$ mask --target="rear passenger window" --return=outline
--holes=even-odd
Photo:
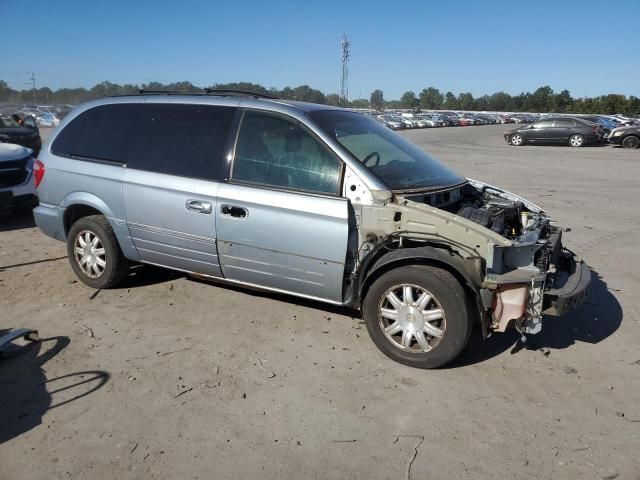
[[[575,121],[574,121],[570,119],[557,119],[559,120],[555,120],[554,125],[555,127],[568,128],[575,127],[576,125]]]
[[[341,165],[340,161],[327,151],[326,147],[300,126],[282,117],[254,111],[248,111],[244,114],[237,142],[232,179],[281,187],[330,194],[338,194]]]
[[[139,119],[133,137],[128,162],[130,168],[154,172],[195,178],[218,179],[224,154],[227,138],[235,109],[234,107],[181,104],[144,104],[140,110]]]
[[[54,140],[51,149],[54,154],[70,157],[76,156],[99,160],[111,161],[125,164],[127,160],[128,138],[128,132],[133,128],[136,113],[141,104],[111,104],[92,108],[80,114],[67,125]]]

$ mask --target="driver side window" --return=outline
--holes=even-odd
[[[258,111],[245,111],[237,142],[235,159],[231,176],[234,180],[320,193],[338,195],[340,191],[339,186],[341,167],[340,161],[327,151],[325,147],[300,126],[282,117]]]

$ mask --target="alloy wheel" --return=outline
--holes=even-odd
[[[578,135],[574,135],[570,137],[570,145],[574,147],[579,147],[583,145],[584,140],[582,136]]]
[[[74,257],[82,272],[90,278],[98,278],[104,273],[106,266],[106,252],[101,240],[94,232],[87,230],[83,230],[77,234],[74,243]]]
[[[378,315],[379,325],[387,339],[397,348],[412,353],[420,353],[429,352],[438,345],[445,334],[446,328],[446,319],[444,311],[437,299],[427,290],[416,285],[408,284],[400,284],[392,287],[382,296],[378,306]]]

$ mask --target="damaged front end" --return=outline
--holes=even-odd
[[[390,250],[410,249],[423,251],[426,247],[449,254],[456,262],[449,263],[465,278],[468,287],[475,292],[485,336],[494,331],[501,332],[512,326],[522,333],[534,334],[540,332],[543,315],[560,316],[581,304],[587,294],[591,276],[589,268],[583,261],[562,245],[563,230],[554,223],[541,208],[514,194],[475,180],[469,180],[461,185],[436,191],[397,194],[383,206],[369,206],[362,209],[360,222],[361,248],[358,256],[361,260],[381,242]]]
[[[464,216],[478,210],[484,212],[484,219],[490,213],[493,222],[488,226],[512,241],[510,245],[495,245],[487,258],[485,275],[480,294],[491,300],[491,330],[503,333],[512,323],[519,332],[532,334],[539,333],[542,328],[542,315],[561,316],[581,304],[588,292],[591,276],[588,266],[578,257],[562,245],[563,229],[555,225],[543,210],[520,197],[495,187],[471,180],[468,186],[477,192],[473,204],[462,209],[458,214]]]

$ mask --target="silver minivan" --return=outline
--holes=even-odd
[[[562,232],[539,206],[502,189],[460,176],[388,128],[363,114],[328,106],[280,100],[254,94],[211,91],[205,94],[184,95],[158,92],[102,99],[82,105],[66,116],[44,146],[33,170],[40,203],[33,213],[42,232],[67,243],[70,264],[81,281],[94,288],[113,288],[127,278],[130,263],[148,263],[227,282],[360,309],[373,342],[390,358],[410,366],[430,369],[454,360],[466,345],[474,322],[480,322],[484,337],[512,326],[523,333],[538,333],[543,315],[560,315],[580,304],[587,293],[591,275],[587,265],[561,245]]]

